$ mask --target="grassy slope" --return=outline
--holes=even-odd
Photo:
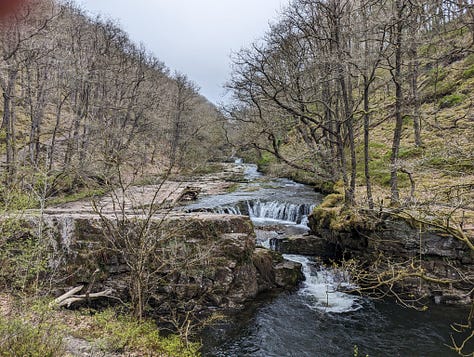
[[[442,63],[438,66],[422,60],[420,64],[419,91],[423,147],[415,147],[413,121],[410,115],[414,108],[406,105],[400,153],[401,166],[412,172],[416,187],[415,197],[418,206],[437,211],[451,210],[455,207],[460,207],[459,213],[464,214],[466,222],[474,222],[474,192],[465,185],[474,184],[474,54],[466,55],[451,63]],[[390,115],[393,99],[385,96],[379,92],[375,93],[373,100],[374,113],[373,122],[378,123],[384,118],[389,118],[373,128],[371,134],[370,154],[371,158],[370,168],[374,186],[374,197],[376,202],[387,204],[389,200],[389,164],[394,123]],[[364,204],[365,192],[363,173],[363,165],[359,164],[358,172],[359,184],[357,197],[360,204]],[[400,173],[401,198],[406,200],[410,194],[410,186],[408,175]],[[363,146],[360,141],[358,149],[359,163],[363,162]]]

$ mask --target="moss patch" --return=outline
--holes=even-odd
[[[439,109],[448,108],[461,104],[466,98],[466,95],[457,93],[447,95],[442,98],[439,103]]]

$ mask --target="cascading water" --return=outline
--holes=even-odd
[[[344,313],[358,310],[362,307],[360,299],[353,295],[348,294],[341,291],[347,289],[354,288],[345,276],[339,271],[333,269],[329,269],[322,266],[316,268],[311,260],[307,257],[296,255],[286,255],[285,253],[284,258],[302,264],[302,269],[305,279],[298,293],[307,298],[307,305],[309,308],[325,312],[336,313]]]
[[[285,224],[306,226],[308,222],[308,216],[315,206],[314,204],[300,204],[285,202],[274,201],[248,200],[250,201],[240,202],[232,206],[221,206],[209,209],[201,209],[220,214],[248,215],[255,224],[263,224],[267,223],[274,224]]]
[[[265,202],[259,200],[255,201],[247,201],[249,215],[251,219],[258,222],[267,220],[282,221],[286,223],[303,224],[307,223],[307,217],[315,206],[314,204],[298,204],[286,202],[281,202],[275,201]]]
[[[311,258],[294,255],[285,255],[286,259],[300,262],[306,279],[296,293],[282,294],[269,300],[257,301],[235,317],[232,322],[214,325],[203,337],[203,356],[233,357],[328,356],[348,356],[354,354],[354,345],[358,346],[359,355],[382,356],[419,356],[444,357],[453,355],[444,345],[449,343],[449,322],[465,317],[465,311],[456,310],[430,315],[410,311],[389,303],[374,302],[343,292],[351,287],[341,272],[317,264]],[[224,214],[244,214],[250,216],[256,228],[257,243],[266,247],[270,238],[307,233],[307,215],[316,203],[321,202],[322,196],[309,187],[284,179],[266,179],[257,169],[255,165],[246,165],[238,161],[237,165],[241,166],[248,182],[241,185],[236,191],[221,195],[204,197],[185,208],[189,211],[206,211]]]
[[[212,209],[212,212],[220,214],[243,215],[242,214],[242,212],[241,212],[239,207],[237,206],[231,206],[227,207],[217,207],[214,209]]]

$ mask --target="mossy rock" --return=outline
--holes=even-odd
[[[343,195],[339,193],[334,193],[326,196],[322,203],[317,207],[322,208],[333,208],[343,204],[344,199],[344,195]]]

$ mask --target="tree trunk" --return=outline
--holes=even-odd
[[[419,61],[417,58],[417,54],[416,47],[412,47],[412,52],[411,50],[412,58],[412,69],[411,74],[412,78],[411,83],[412,98],[414,110],[413,113],[414,137],[416,147],[420,147],[423,145],[421,137],[421,124],[420,105],[418,95],[418,77]]]
[[[6,136],[5,140],[6,148],[6,161],[7,171],[6,180],[7,184],[12,183],[16,171],[15,154],[16,150],[15,147],[14,112],[12,100],[14,96],[16,80],[18,73],[18,68],[8,70],[8,80],[4,89],[3,97],[4,99],[4,106],[2,127],[4,127],[6,131]]]
[[[392,205],[399,205],[398,173],[398,161],[401,138],[401,135],[403,123],[401,109],[402,111],[402,80],[401,76],[402,58],[402,28],[403,30],[402,17],[403,8],[400,0],[396,1],[397,20],[395,38],[395,64],[394,73],[392,73],[392,79],[394,82],[396,90],[395,107],[395,126],[391,152],[390,165],[391,163],[390,172],[391,202]]]
[[[341,69],[339,80],[343,96],[344,114],[344,125],[346,128],[348,135],[350,153],[351,163],[351,170],[350,181],[349,185],[346,189],[345,204],[352,206],[355,202],[355,195],[356,175],[357,163],[355,149],[355,143],[353,123],[353,115],[350,106],[350,88],[348,89],[346,85],[346,81],[344,77]]]
[[[369,151],[369,131],[370,125],[369,102],[369,84],[367,79],[365,76],[364,81],[364,168],[366,184],[367,201],[370,209],[374,208],[372,193],[371,180],[370,175],[369,164],[370,160]]]

